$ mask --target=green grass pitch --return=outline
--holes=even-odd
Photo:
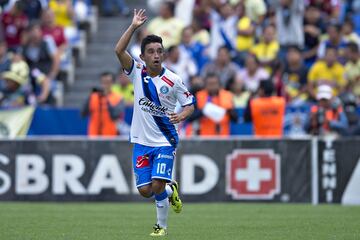
[[[345,207],[337,205],[324,205],[316,206],[297,204],[254,204],[234,203],[194,204],[186,203],[181,214],[170,213],[169,220],[169,234],[165,239],[207,240],[216,239],[262,240],[271,239],[278,240],[307,239],[322,239],[327,240],[336,239],[343,240],[352,239],[356,240],[360,239],[360,207]],[[152,231],[152,226],[155,222],[155,204],[147,203],[16,203],[0,203],[0,240],[83,240],[152,239],[148,234]]]

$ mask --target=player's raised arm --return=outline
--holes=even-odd
[[[135,8],[134,10],[134,14],[132,22],[125,32],[121,37],[117,43],[115,49],[116,54],[123,68],[129,71],[131,67],[132,63],[132,59],[128,52],[126,50],[130,41],[132,36],[136,29],[143,25],[147,19],[144,9],[140,9],[138,12]]]

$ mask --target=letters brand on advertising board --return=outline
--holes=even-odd
[[[233,199],[273,199],[276,194],[280,193],[280,156],[271,149],[260,150],[244,149],[242,150],[234,150],[233,153],[227,156],[226,169],[226,189],[228,194],[230,194]]]

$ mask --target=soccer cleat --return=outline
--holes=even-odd
[[[175,181],[173,181],[168,185],[172,188],[173,192],[173,193],[169,198],[172,208],[173,209],[175,213],[180,213],[182,211],[182,207],[183,205],[181,200],[179,196],[178,189],[178,183]]]
[[[150,236],[155,237],[159,237],[166,236],[167,234],[167,232],[165,228],[161,228],[158,224],[155,224],[154,228],[153,226],[154,231],[150,234]]]

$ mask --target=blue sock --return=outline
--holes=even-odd
[[[167,198],[168,198],[168,194],[166,190],[163,191],[163,192],[159,194],[155,194],[155,197],[156,201],[161,201]]]

